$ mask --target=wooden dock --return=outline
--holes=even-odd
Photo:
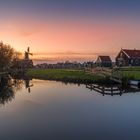
[[[95,67],[97,68],[93,68],[89,70],[89,68],[87,72],[94,73],[92,74],[97,74],[101,75],[105,77],[109,77],[111,81],[121,84],[122,84],[123,80],[122,82],[123,77],[123,73],[118,69],[112,68],[114,69],[101,67]]]
[[[117,69],[112,69],[110,80],[114,81],[114,82],[122,84],[123,82],[123,75],[122,71],[121,71]]]

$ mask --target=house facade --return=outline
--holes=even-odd
[[[111,67],[112,65],[112,61],[110,57],[111,56],[98,56],[98,57],[95,63],[97,65],[95,66],[106,67]]]
[[[119,53],[116,58],[116,65],[119,66],[140,66],[140,50],[132,49],[134,50],[122,49],[121,50]]]

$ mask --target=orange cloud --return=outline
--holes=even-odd
[[[35,33],[33,32],[28,32],[24,31],[26,32],[21,32],[20,35],[24,37],[28,37],[33,35]]]

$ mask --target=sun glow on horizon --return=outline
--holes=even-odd
[[[31,50],[34,54],[33,59],[67,59],[81,59],[85,60],[94,59],[99,55],[110,55],[114,59],[116,55],[121,48],[133,48],[140,49],[140,29],[139,31],[140,20],[137,16],[131,15],[128,11],[129,15],[124,12],[123,14],[123,8],[121,9],[122,15],[116,14],[116,12],[112,10],[112,14],[107,13],[103,10],[95,8],[95,11],[91,11],[94,9],[88,5],[89,11],[82,9],[84,7],[79,7],[79,9],[73,7],[73,10],[76,10],[74,14],[68,6],[63,3],[68,9],[68,11],[62,8],[66,12],[62,12],[60,9],[61,5],[53,3],[56,7],[53,12],[48,6],[49,11],[45,11],[47,7],[43,7],[46,3],[42,5],[42,9],[38,9],[38,2],[32,7],[29,2],[28,6],[23,4],[23,8],[20,9],[18,4],[18,7],[12,8],[17,5],[12,5],[11,10],[7,11],[1,20],[0,33],[1,39],[4,43],[9,44],[13,47],[18,51],[24,53],[28,46],[30,46]],[[105,5],[105,9],[109,11],[108,5]],[[27,13],[23,9],[27,7]],[[117,5],[112,5],[118,10],[118,7],[115,7]],[[0,9],[4,12],[6,10]],[[91,5],[93,4],[91,1]]]

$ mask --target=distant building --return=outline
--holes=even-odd
[[[24,60],[16,60],[13,65],[12,68],[22,69],[22,70],[30,68],[33,68],[33,61],[31,60],[26,60],[22,59]]]
[[[84,62],[83,65],[84,68],[90,68],[94,67],[94,62],[92,61],[87,61],[89,62]]]
[[[95,66],[106,67],[111,67],[112,65],[112,61],[110,57],[111,56],[98,56],[98,57],[95,63],[97,65]]]
[[[76,62],[71,62],[67,61],[65,62],[60,62],[53,64],[46,64],[48,63],[39,64],[35,65],[34,68],[45,69],[82,69],[83,67],[84,66],[80,63]]]
[[[29,68],[33,68],[33,62],[29,57],[29,55],[33,55],[34,54],[30,53],[30,49],[28,46],[27,51],[25,51],[24,55],[24,59],[18,59],[14,61],[11,67],[11,68],[20,70],[24,70]]]
[[[122,49],[121,50],[119,53],[116,58],[116,65],[119,66],[140,66],[140,50],[132,49],[134,50]]]

